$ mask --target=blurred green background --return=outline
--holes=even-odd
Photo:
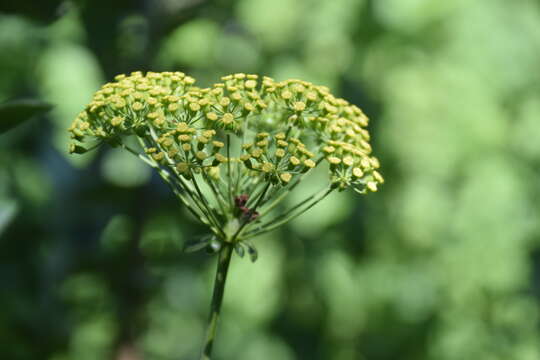
[[[261,73],[282,80],[293,76],[330,87],[334,93],[361,107],[371,118],[370,130],[386,181],[380,192],[363,197],[347,193],[336,194],[288,226],[255,240],[261,255],[256,264],[234,257],[215,351],[216,359],[453,360],[540,360],[540,71],[540,2],[531,0],[256,0],[54,1],[4,0],[0,6],[0,102],[16,98],[37,98],[55,105],[52,111],[0,136],[0,359],[5,360],[176,360],[197,358],[210,301],[215,258],[204,254],[182,254],[183,244],[205,232],[190,218],[155,174],[128,154],[106,149],[83,156],[67,155],[67,127],[98,87],[116,74],[136,70],[183,70],[198,79],[200,85],[208,85],[229,72]]]

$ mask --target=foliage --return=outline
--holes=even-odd
[[[27,120],[50,109],[50,105],[46,103],[33,100],[17,100],[1,104],[0,105],[0,133],[5,132]]]

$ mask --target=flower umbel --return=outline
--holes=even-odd
[[[155,169],[191,213],[209,228],[213,234],[187,248],[194,250],[205,248],[219,253],[218,265],[207,334],[200,359],[209,359],[216,331],[232,249],[241,257],[247,252],[253,262],[259,255],[249,239],[278,227],[305,212],[336,190],[341,191],[350,187],[360,194],[376,190],[384,180],[378,171],[379,161],[371,155],[370,137],[367,129],[368,119],[358,107],[332,95],[326,87],[299,80],[276,81],[268,77],[259,79],[257,75],[236,74],[226,76],[209,88],[194,87],[195,80],[181,72],[146,73],[136,72],[127,75],[120,75],[96,92],[92,100],[74,121],[69,130],[73,139],[69,152],[82,153],[104,144],[125,149]],[[273,210],[317,168],[326,169],[328,176],[320,191],[307,197],[299,203],[272,216]]]
[[[202,89],[194,86],[195,80],[181,72],[147,73],[135,72],[128,76],[120,75],[96,92],[91,103],[79,115],[70,128],[74,141],[70,148],[71,152],[81,153],[88,150],[82,146],[90,143],[92,148],[104,143],[125,148],[156,169],[182,201],[199,220],[208,225],[219,241],[239,243],[243,240],[268,231],[302,213],[335,189],[342,190],[350,187],[360,193],[375,191],[384,180],[378,171],[379,161],[371,155],[370,137],[367,129],[368,119],[358,107],[332,95],[326,87],[299,80],[276,81],[268,77],[259,79],[257,75],[236,74],[226,76],[211,87]],[[321,191],[273,219],[268,219],[267,214],[315,168],[320,166],[328,166],[328,183]],[[127,138],[136,138],[139,148],[128,147]],[[238,207],[240,197],[245,204]]]

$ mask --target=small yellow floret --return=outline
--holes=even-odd
[[[230,99],[228,97],[224,97],[219,101],[220,105],[224,107],[229,105],[230,103]]]
[[[209,138],[213,137],[216,133],[216,131],[212,129],[208,130],[206,130],[202,132],[202,135],[208,138]]]
[[[371,182],[368,182],[366,186],[367,186],[367,187],[370,191],[375,192],[377,191],[377,183],[373,181],[369,181]]]
[[[317,164],[313,161],[314,160],[308,159],[304,161],[304,165],[309,168],[314,168],[316,165]]]
[[[244,85],[246,88],[251,89],[255,88],[257,84],[258,83],[254,80],[247,80]]]
[[[164,157],[164,153],[162,152],[158,152],[160,153],[156,153],[151,156],[157,161],[161,161]]]
[[[215,159],[222,163],[227,162],[228,160],[228,158],[219,153],[215,154]]]
[[[383,182],[384,184],[384,179],[381,174],[377,171],[373,171],[372,176],[373,174],[373,178],[377,181],[382,184]]]
[[[305,110],[306,106],[307,105],[303,102],[299,101],[297,102],[295,102],[293,107],[295,111],[301,111]]]
[[[266,162],[262,164],[261,170],[264,172],[268,173],[274,170],[274,165],[272,163]]]
[[[195,79],[189,76],[185,76],[183,80],[185,84],[190,85],[194,83],[195,83]]]
[[[337,157],[331,156],[327,158],[328,162],[331,164],[336,165],[341,163],[341,159]]]
[[[222,122],[226,125],[230,124],[234,121],[234,117],[233,114],[229,113],[225,113],[222,117]]]
[[[121,125],[124,121],[124,118],[116,116],[111,119],[111,123],[113,126],[117,126]]]
[[[295,156],[291,156],[289,160],[292,165],[296,166],[300,164],[300,160],[296,157]]]
[[[208,155],[203,151],[199,151],[196,153],[196,157],[200,160],[203,160],[207,158]]]
[[[342,161],[343,161],[343,163],[347,166],[351,166],[354,164],[354,160],[353,157],[349,156],[345,156]]]
[[[190,141],[192,137],[190,136],[192,135],[183,134],[178,136],[178,140],[182,142],[186,142]]]
[[[184,162],[181,162],[176,165],[176,170],[180,173],[186,173],[188,171],[189,167],[189,165],[188,164]]]
[[[254,158],[258,158],[262,155],[263,151],[260,149],[254,149],[251,153],[251,154]]]
[[[176,128],[176,130],[179,132],[188,132],[189,128],[188,124],[184,122],[179,122]]]
[[[206,118],[209,120],[213,121],[217,120],[218,117],[216,113],[212,112],[210,112],[206,114]]]
[[[291,91],[287,90],[286,90],[281,93],[281,97],[285,100],[291,99],[293,95]]]
[[[283,182],[287,183],[291,180],[292,176],[290,173],[285,172],[285,173],[280,174],[280,178]]]
[[[354,177],[358,178],[362,178],[364,174],[362,170],[360,168],[356,167],[354,169],[353,167],[352,173]]]

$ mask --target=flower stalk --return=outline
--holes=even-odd
[[[229,267],[232,255],[233,248],[232,244],[225,244],[219,252],[213,292],[210,309],[210,313],[207,325],[206,333],[201,352],[200,360],[210,360],[212,352],[214,341],[216,337],[218,324],[220,317],[226,281]]]

